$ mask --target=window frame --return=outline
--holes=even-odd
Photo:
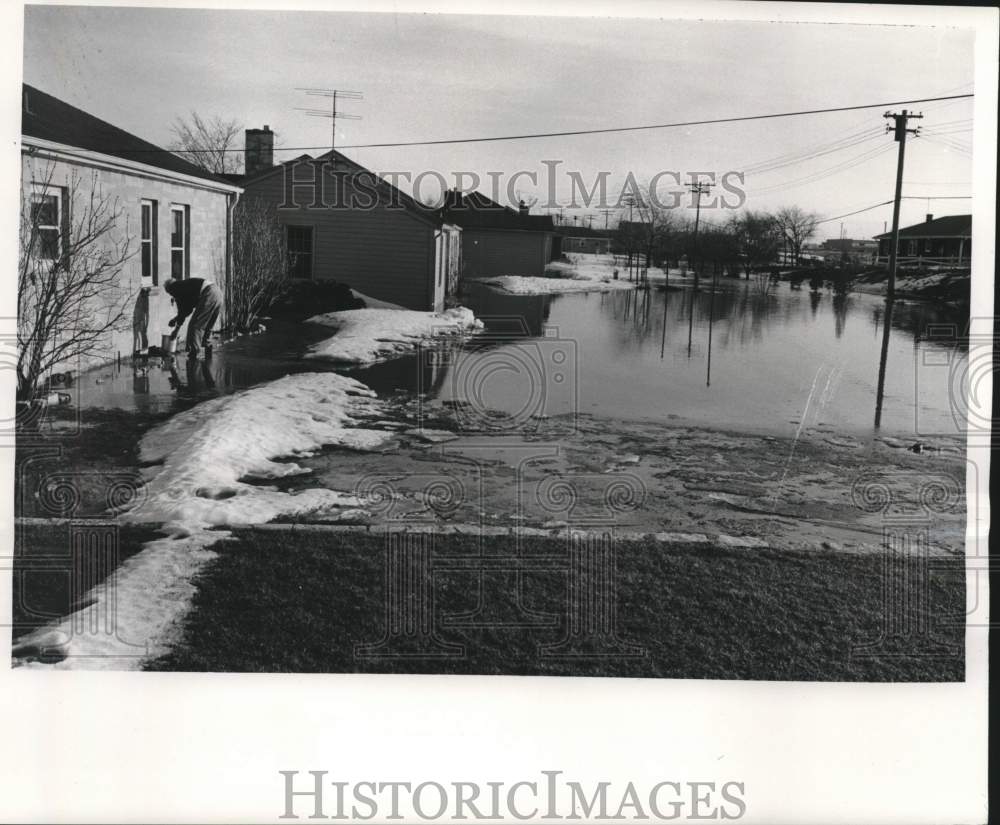
[[[158,203],[155,199],[141,198],[140,203],[140,276],[144,281],[150,279],[152,286],[158,286]],[[148,245],[149,249],[149,273],[143,272],[143,248]],[[147,207],[149,211],[149,221],[150,237],[143,237],[144,228],[144,214]]]
[[[286,254],[289,264],[288,277],[303,281],[315,281],[315,266],[316,226],[309,224],[285,224],[285,238]],[[309,246],[308,256],[309,260],[308,275],[295,275],[291,258],[293,251],[289,242],[291,230],[308,230]],[[294,254],[301,255],[301,251],[296,250]]]
[[[189,279],[190,275],[190,210],[189,205],[173,203],[170,206],[171,215],[170,236],[170,249],[171,273],[170,277],[179,280]],[[175,214],[181,214],[182,242],[180,246],[175,246],[174,241]],[[182,253],[181,264],[181,272],[179,276],[174,274],[174,253],[179,251]]]
[[[34,236],[31,252],[32,257],[40,261],[47,261],[52,262],[61,260],[64,256],[64,239],[63,235],[66,216],[64,212],[65,206],[65,197],[62,187],[44,183],[32,182],[30,207],[33,211],[36,203],[40,203],[43,198],[54,197],[56,206],[55,211],[56,225],[35,223],[35,217],[31,215],[31,220]],[[41,251],[40,234],[43,231],[56,231],[56,253],[52,256],[44,255]]]

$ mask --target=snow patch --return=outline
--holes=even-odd
[[[292,461],[276,461],[280,457],[303,456],[324,446],[337,445],[358,449],[377,449],[394,434],[356,427],[358,413],[376,414],[379,405],[369,387],[351,378],[333,373],[309,373],[290,376],[228,396],[204,402],[147,432],[139,447],[143,462],[163,462],[146,470],[146,495],[137,507],[120,515],[122,522],[161,522],[168,537],[152,541],[82,600],[86,606],[55,625],[46,626],[20,640],[12,653],[22,666],[67,669],[138,669],[144,660],[164,653],[177,638],[180,618],[187,612],[195,589],[191,579],[215,554],[210,547],[231,534],[212,527],[240,524],[259,524],[280,517],[315,513],[327,521],[362,518],[365,501],[349,493],[321,488],[292,493],[245,482],[244,478],[278,479],[308,471]]]
[[[310,318],[309,322],[331,327],[337,329],[337,334],[312,346],[305,357],[331,360],[345,363],[366,364],[412,351],[420,342],[442,336],[449,336],[482,329],[482,322],[478,321],[471,310],[463,307],[456,307],[440,313],[407,310],[373,309],[350,310],[327,313]]]
[[[633,289],[636,285],[626,280],[601,280],[582,278],[556,278],[513,276],[501,276],[482,280],[481,282],[513,294],[526,295],[533,295],[595,291],[611,291],[621,289]]]
[[[145,434],[139,449],[142,462],[163,462],[151,469],[144,501],[135,509],[123,514],[123,520],[183,525],[188,530],[222,525],[262,523],[276,517],[334,506],[358,506],[362,503],[354,496],[336,491],[317,489],[292,494],[242,481],[246,477],[275,480],[308,472],[293,461],[276,461],[281,457],[301,457],[323,446],[335,445],[362,450],[375,450],[392,436],[388,432],[359,428],[352,413],[377,410],[373,391],[354,379],[334,373],[308,373],[293,375],[228,396],[210,400],[180,414]]]

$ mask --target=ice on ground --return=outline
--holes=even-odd
[[[633,289],[636,285],[626,280],[611,280],[607,281],[572,278],[557,278],[514,276],[501,276],[482,280],[481,282],[513,294],[528,295],[596,291],[611,291],[621,289]]]
[[[244,478],[275,479],[308,472],[293,461],[275,459],[303,456],[331,444],[358,449],[377,449],[394,433],[357,427],[360,413],[375,414],[378,404],[371,389],[354,379],[333,373],[309,373],[290,376],[228,396],[207,401],[176,416],[145,434],[139,447],[143,462],[161,462],[146,469],[146,486],[138,506],[120,515],[122,522],[161,523],[168,537],[150,542],[84,599],[86,606],[57,624],[40,629],[20,640],[13,654],[29,666],[75,669],[138,669],[146,658],[164,653],[176,638],[179,618],[187,611],[194,592],[193,577],[215,554],[210,547],[230,534],[211,527],[263,523],[280,516],[320,513],[326,519],[337,519],[337,512],[356,518],[367,501],[350,493],[325,489],[311,489],[295,493],[245,482]],[[47,647],[66,657],[54,665],[35,662]]]
[[[327,313],[309,318],[310,322],[335,328],[338,334],[312,346],[305,357],[357,364],[366,364],[412,351],[420,342],[441,336],[454,335],[482,329],[482,322],[478,321],[471,310],[463,307],[456,307],[440,313],[407,310],[369,309],[350,310]]]

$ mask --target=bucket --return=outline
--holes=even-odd
[[[168,334],[163,334],[161,337],[161,350],[165,353],[175,353],[176,339]]]

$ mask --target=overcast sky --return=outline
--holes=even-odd
[[[192,110],[278,131],[283,146],[319,154],[329,145],[329,122],[294,110],[318,102],[295,90],[300,86],[362,90],[365,100],[345,106],[364,119],[339,122],[338,144],[461,138],[640,125],[873,103],[972,91],[972,33],[946,28],[593,19],[33,6],[25,10],[24,81],[160,145],[170,144],[172,120]],[[546,198],[545,161],[561,161],[555,180],[558,198],[568,200],[572,186],[566,172],[578,171],[586,182],[607,170],[609,198],[615,199],[629,171],[641,182],[662,171],[723,173],[794,153],[831,149],[834,141],[883,126],[882,109],[664,130],[429,147],[346,149],[346,153],[378,173],[437,171],[450,179],[458,171],[538,174],[538,187],[522,176],[515,188]],[[771,209],[792,203],[830,217],[892,198],[896,148],[890,136],[874,136],[866,142],[765,173],[747,175],[748,208]],[[958,147],[970,143],[971,100],[914,106],[926,115],[921,124],[941,133],[908,143],[905,196],[971,195],[971,159]],[[903,224],[920,221],[927,210],[940,215],[972,211],[968,200],[905,201]],[[844,220],[844,235],[865,238],[881,231],[892,210],[886,207]],[[822,225],[823,237],[840,234],[839,220]],[[886,150],[865,161],[868,150]]]

